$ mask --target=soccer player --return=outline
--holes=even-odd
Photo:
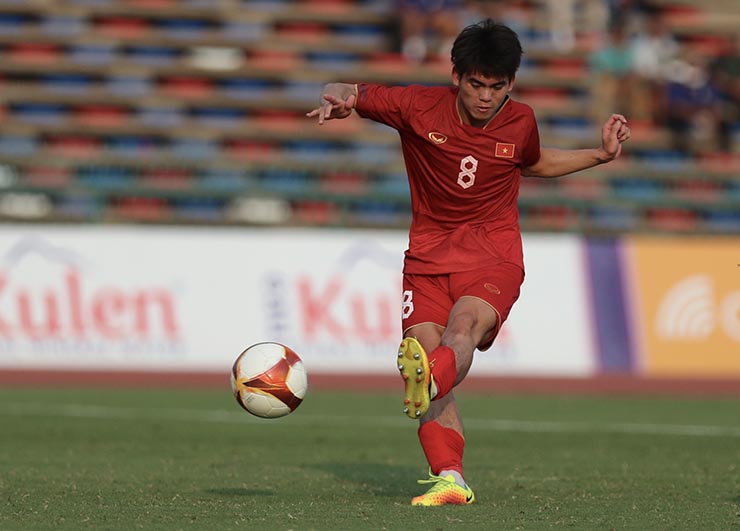
[[[412,220],[404,263],[402,317],[403,339],[398,352],[398,368],[405,383],[404,411],[411,419],[419,419],[418,436],[429,465],[429,491],[412,499],[412,505],[470,504],[475,496],[463,478],[463,425],[452,389],[467,377],[476,347],[482,352],[489,348],[517,299],[524,276],[522,246],[518,218],[517,201],[521,175],[554,178],[614,160],[631,134],[624,116],[613,113],[601,129],[601,146],[593,149],[563,150],[540,147],[538,128],[532,108],[510,98],[523,51],[515,31],[489,19],[462,29],[452,46],[452,87],[438,87],[329,83],[323,88],[319,107],[306,114],[322,124],[327,120],[346,118],[355,110],[359,115],[393,127],[398,131],[410,185]]]

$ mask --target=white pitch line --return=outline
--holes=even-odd
[[[557,421],[531,421],[496,419],[472,419],[464,421],[466,428],[500,431],[522,432],[577,433],[611,433],[645,435],[668,435],[712,437],[740,437],[740,427],[712,425],[685,425],[617,422],[596,423]]]
[[[279,426],[282,421],[300,425],[318,425],[322,424],[349,425],[355,422],[385,427],[416,426],[401,416],[364,416],[360,419],[347,415],[315,415],[296,413],[288,419],[264,420],[253,417],[241,411],[171,408],[137,408],[80,404],[52,404],[6,403],[0,405],[0,416],[23,416],[101,419],[157,420],[214,423],[235,423],[242,422],[264,426]],[[740,438],[740,427],[717,425],[688,425],[618,422],[595,423],[539,420],[489,419],[472,418],[464,420],[467,430],[538,433],[615,433],[620,434]]]

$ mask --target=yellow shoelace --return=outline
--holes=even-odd
[[[445,486],[440,484],[441,481],[447,484],[452,483],[456,483],[454,477],[451,475],[444,476],[442,477],[434,475],[430,473],[430,477],[427,479],[421,479],[417,480],[417,484],[425,484],[436,483],[435,487],[431,487],[434,489],[439,486]]]

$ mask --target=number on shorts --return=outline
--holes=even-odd
[[[412,290],[406,290],[403,292],[402,313],[402,318],[405,319],[409,317],[413,313],[414,309],[413,298],[413,294]]]

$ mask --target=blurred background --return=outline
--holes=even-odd
[[[530,271],[520,305],[494,351],[481,365],[481,374],[539,377],[625,376],[724,380],[740,391],[740,6],[736,0],[580,0],[478,1],[453,0],[0,0],[0,252],[3,262],[0,307],[0,363],[11,381],[23,380],[26,369],[222,371],[245,346],[260,340],[281,340],[294,347],[316,373],[332,373],[351,343],[357,371],[391,373],[397,338],[401,258],[410,217],[407,181],[395,131],[355,116],[319,127],[304,114],[315,106],[324,82],[450,84],[450,43],[463,26],[489,16],[509,25],[520,34],[525,53],[513,96],[535,108],[544,146],[575,148],[596,146],[602,121],[613,111],[628,116],[634,136],[618,161],[563,179],[522,181],[520,213]]]

